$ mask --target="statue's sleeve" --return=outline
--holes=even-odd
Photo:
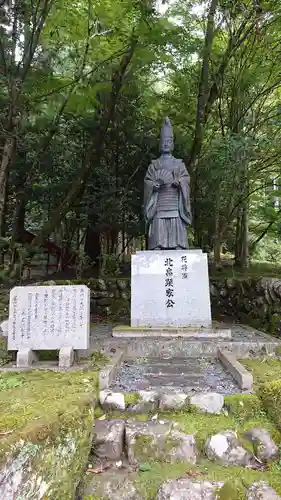
[[[180,171],[180,190],[179,209],[181,218],[188,224],[191,224],[192,220],[191,208],[190,197],[190,177],[188,172],[183,162],[181,162]]]
[[[153,190],[153,187],[156,181],[155,171],[155,167],[152,163],[148,168],[144,181],[144,215],[146,220],[149,221],[155,216],[156,208],[158,193]]]

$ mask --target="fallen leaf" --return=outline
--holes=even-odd
[[[190,477],[197,477],[202,475],[203,474],[199,471],[187,471],[186,475],[187,474]]]
[[[97,467],[92,468],[88,468],[87,472],[89,473],[98,474],[99,474],[110,468],[110,466],[109,464],[105,464]]]
[[[105,414],[103,415],[102,416],[97,419],[101,421],[102,421],[106,419],[106,415]]]
[[[0,433],[0,437],[3,437],[10,434],[14,432],[13,430],[9,430],[11,431],[1,432]]]

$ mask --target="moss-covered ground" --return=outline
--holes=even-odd
[[[273,358],[275,357],[270,358],[264,357],[265,358],[253,359],[244,359],[238,360],[253,374],[254,382],[254,387],[257,388],[262,384],[266,382],[269,382],[276,379],[281,379],[281,361],[277,358]]]
[[[98,381],[98,375],[96,371],[82,371],[69,373],[59,373],[51,371],[34,371],[19,373],[0,373],[0,459],[4,460],[5,452],[9,452],[13,444],[22,440],[34,443],[42,443],[47,439],[51,441],[56,438],[61,429],[75,426],[75,421],[85,409],[92,405],[96,396]]]
[[[266,470],[258,471],[240,467],[225,467],[201,457],[195,466],[181,463],[173,464],[163,462],[151,461],[143,457],[144,461],[141,465],[139,473],[130,474],[128,478],[135,482],[143,493],[146,500],[155,500],[156,493],[160,486],[165,480],[184,476],[200,480],[209,479],[215,481],[221,481],[227,483],[220,495],[220,500],[245,500],[246,489],[254,482],[262,480],[267,482],[281,495],[281,462],[276,462],[268,466]],[[268,416],[258,396],[254,395],[236,395],[225,397],[226,409],[225,414],[219,415],[203,414],[196,411],[166,412],[158,412],[158,419],[171,420],[178,424],[178,428],[188,434],[194,434],[196,438],[198,447],[204,457],[204,445],[207,437],[223,430],[231,429],[237,432],[243,443],[251,449],[251,445],[243,439],[245,432],[254,427],[260,427],[268,430],[277,444],[281,445],[281,437],[280,433]],[[148,415],[111,412],[107,414],[107,418],[134,418],[141,421],[149,420],[153,414]],[[91,477],[87,479],[93,484],[100,481],[99,477]],[[95,414],[98,419],[102,414],[101,410]],[[85,500],[89,498],[96,498],[85,496]]]
[[[280,479],[281,471],[274,467],[266,472],[256,471],[240,467],[224,467],[206,460],[200,460],[196,466],[189,465],[181,463],[175,465],[151,462],[147,462],[144,472],[139,472],[135,477],[136,482],[144,493],[146,500],[154,500],[158,489],[165,480],[185,476],[195,480],[206,480],[228,482],[232,485],[231,492],[231,496],[227,496],[227,490],[225,487],[225,493],[221,492],[220,500],[245,500],[246,489],[252,484],[257,481],[266,481],[281,495]]]

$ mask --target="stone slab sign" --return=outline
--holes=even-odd
[[[160,327],[164,326],[177,327],[212,327],[207,256],[200,250],[168,250],[166,251],[142,251],[132,255],[131,270],[131,327]]]
[[[66,286],[22,286],[13,288],[10,293],[8,337],[8,350],[18,350],[18,360],[22,366],[31,364],[32,357],[29,351],[50,350],[62,350],[63,365],[67,367],[66,354],[69,349],[69,359],[71,365],[73,360],[73,354],[70,350],[88,349],[89,345],[90,315],[90,289],[84,285]]]

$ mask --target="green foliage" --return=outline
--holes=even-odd
[[[246,395],[246,394],[242,396],[240,395],[225,396],[225,405],[231,415],[234,415],[237,420],[242,421],[249,419],[253,419],[265,416],[265,412],[260,399],[255,395]]]
[[[274,234],[271,236],[267,235],[256,245],[254,250],[252,254],[252,258],[256,260],[263,261],[274,262],[272,263],[280,262],[281,258],[281,247],[277,237],[275,240]]]
[[[80,248],[79,251],[76,252],[76,264],[75,268],[76,272],[76,277],[77,279],[81,279],[85,270],[88,266],[89,267],[91,261],[89,257],[85,252],[83,248]]]
[[[117,255],[111,254],[104,254],[103,257],[102,262],[101,275],[107,276],[111,277],[120,275],[120,261]]]
[[[12,235],[13,249],[1,231],[0,249],[4,248],[8,274],[16,277],[21,274],[26,263],[34,259],[33,247],[22,245],[22,235],[24,227],[41,235],[43,240],[55,228],[53,237],[61,248],[70,252],[75,249],[77,279],[91,263],[102,263],[103,274],[114,276],[119,274],[118,260],[120,237],[137,242],[145,235],[142,217],[142,193],[145,170],[152,158],[157,156],[159,130],[163,117],[168,114],[172,119],[176,140],[175,155],[187,161],[191,177],[191,191],[194,227],[188,231],[191,244],[212,250],[216,246],[238,256],[244,243],[252,258],[275,262],[279,259],[280,205],[280,75],[277,67],[280,25],[278,5],[267,1],[258,17],[250,2],[219,2],[215,19],[215,32],[210,57],[212,63],[207,79],[209,95],[201,96],[206,105],[202,127],[201,143],[194,148],[194,140],[198,110],[198,83],[201,69],[204,40],[205,9],[194,9],[194,2],[183,0],[161,5],[161,10],[157,10],[155,2],[137,2],[133,0],[107,0],[100,2],[47,1],[48,10],[34,52],[30,53],[29,42],[37,39],[32,32],[33,17],[43,14],[40,1],[36,13],[26,2],[15,25],[18,31],[13,39],[5,22],[2,27],[3,51],[0,55],[0,64],[4,69],[0,98],[3,141],[8,144],[14,130],[7,117],[12,116],[16,124],[16,145],[9,161],[8,196],[5,213],[7,234]],[[112,82],[113,75],[120,77],[124,57],[132,41],[136,41],[133,55],[125,72],[120,91],[115,96]],[[102,248],[89,253],[84,235],[92,230],[99,235]],[[103,119],[112,113],[102,138],[102,152],[96,143]],[[30,55],[26,73],[13,57],[20,52],[24,60]],[[13,108],[12,92],[17,91],[17,108]],[[18,74],[23,75],[22,85],[18,86]],[[15,38],[17,42],[16,50],[12,50]],[[232,45],[237,34],[237,43]],[[193,159],[192,152],[198,149]]]
[[[20,387],[26,383],[26,379],[18,374],[11,374],[8,376],[1,374],[0,377],[0,392],[15,388]]]
[[[96,369],[100,369],[103,366],[109,361],[108,357],[101,352],[99,351],[95,351],[97,352],[93,352],[91,356],[91,360],[94,368]]]
[[[276,425],[279,430],[281,430],[281,379],[277,380],[274,380],[271,382],[266,383],[260,387],[259,391],[259,395],[268,414],[272,419]]]

